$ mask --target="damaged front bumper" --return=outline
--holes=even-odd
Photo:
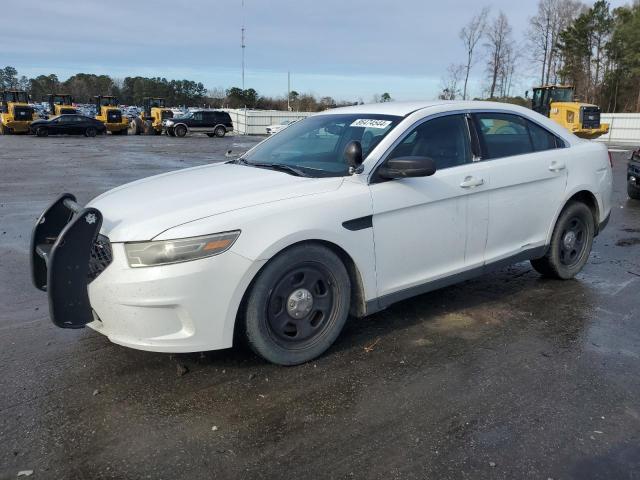
[[[99,210],[80,206],[73,195],[67,193],[62,195],[45,210],[39,218],[33,230],[30,247],[32,280],[36,288],[47,292],[51,319],[54,324],[62,328],[81,328],[94,320],[93,311],[89,301],[88,284],[100,274],[112,261],[111,247],[108,238],[99,234],[103,218]]]

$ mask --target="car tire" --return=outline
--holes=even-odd
[[[245,339],[252,350],[267,361],[284,366],[298,365],[314,359],[327,350],[334,342],[343,328],[349,313],[351,283],[345,266],[336,254],[324,246],[313,244],[305,244],[290,248],[271,259],[260,272],[252,284],[244,303],[242,325]]]
[[[174,128],[174,132],[177,137],[185,137],[187,133],[187,128],[183,125],[179,125]]]
[[[97,131],[96,128],[92,127],[88,127],[85,131],[85,133],[84,133],[86,137],[94,137],[97,135]]]
[[[565,280],[570,279],[580,272],[588,260],[591,250],[595,233],[595,223],[593,214],[590,208],[582,202],[571,202],[562,211],[555,225],[548,250],[544,257],[537,259],[531,260],[531,264],[536,271],[546,277]]]
[[[43,127],[38,127],[36,131],[36,135],[39,137],[47,137],[49,133],[47,128]]]
[[[226,130],[224,127],[220,126],[217,126],[214,131],[214,135],[219,138],[221,138],[225,136],[226,134]]]
[[[628,196],[632,199],[636,200],[640,200],[640,186],[639,186],[635,184],[628,180],[627,185],[627,190]]]

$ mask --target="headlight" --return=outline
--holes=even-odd
[[[141,267],[164,265],[195,260],[221,254],[230,248],[239,236],[240,230],[235,231],[182,239],[159,241],[125,243],[125,249],[129,265],[134,268]]]

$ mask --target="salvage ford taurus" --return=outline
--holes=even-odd
[[[32,236],[32,274],[35,286],[48,292],[51,318],[57,326],[68,328],[91,327],[119,345],[160,352],[193,352],[231,347],[234,337],[244,339],[262,357],[277,364],[292,365],[311,360],[330,348],[350,315],[367,316],[403,299],[458,282],[500,266],[527,260],[544,276],[572,279],[586,264],[594,238],[606,224],[611,209],[612,171],[605,146],[579,139],[546,118],[522,107],[480,102],[369,104],[327,111],[293,124],[232,161],[178,171],[140,180],[104,193],[83,208],[70,193],[61,196],[40,216]]]

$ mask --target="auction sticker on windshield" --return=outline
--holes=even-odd
[[[388,120],[366,119],[357,119],[349,126],[354,127],[374,128],[383,129],[387,128],[392,122]]]

